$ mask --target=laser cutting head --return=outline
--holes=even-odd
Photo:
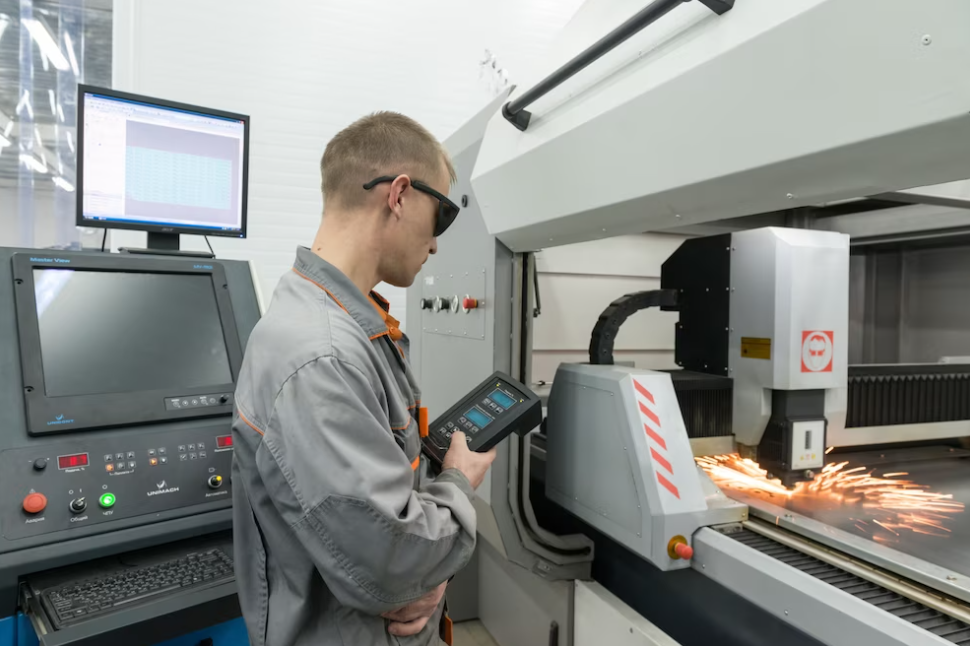
[[[733,380],[732,429],[741,454],[754,459],[787,485],[812,478],[824,464],[827,432],[845,427],[848,360],[848,293],[849,253],[848,236],[831,232],[770,227],[686,241],[663,266],[662,288],[676,290],[679,319],[676,336],[676,363],[685,370],[729,377]]]

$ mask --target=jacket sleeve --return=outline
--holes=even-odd
[[[475,546],[476,516],[471,501],[474,493],[466,477],[457,470],[446,470],[432,483],[415,492],[412,466],[395,440],[375,388],[360,368],[333,357],[321,357],[303,366],[288,379],[277,398],[273,415],[256,457],[258,471],[280,514],[310,555],[325,582],[340,604],[375,616],[414,601],[454,575],[469,562]]]

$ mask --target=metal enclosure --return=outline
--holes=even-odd
[[[473,179],[490,230],[515,252],[648,230],[655,231],[964,179],[970,176],[970,79],[969,4],[962,0],[785,0],[745,0],[720,17],[699,2],[689,2],[622,44],[529,107],[533,119],[524,134],[497,112],[491,121]],[[585,3],[549,49],[548,57],[511,97],[516,99],[544,77],[645,6],[638,0],[595,0]]]
[[[674,553],[673,548],[677,541],[688,544],[698,527],[741,521],[746,517],[746,506],[731,501],[717,492],[701,469],[696,466],[670,375],[620,366],[564,364],[558,369],[549,400],[547,439],[546,497],[664,571],[690,567],[690,563]]]
[[[27,431],[14,296],[15,285],[11,259],[17,253],[37,253],[32,249],[1,249],[0,254],[0,381],[0,460],[5,478],[0,510],[0,617],[16,614],[20,580],[27,575],[177,541],[228,532],[231,528],[230,483],[215,493],[205,484],[210,472],[228,474],[232,451],[220,449],[215,438],[229,434],[232,416],[225,414],[199,419],[171,419],[157,424],[140,424],[32,437]],[[240,344],[244,347],[260,314],[249,263],[220,260],[212,262],[222,267]],[[40,471],[33,465],[37,459],[50,459],[66,454],[88,454],[90,461],[84,468],[61,470],[55,464]],[[204,614],[206,595],[235,606],[235,583],[226,583],[218,594],[212,591],[186,601]],[[22,505],[25,494],[34,490],[45,494],[50,502],[44,513],[26,517]],[[71,515],[67,502],[76,495],[90,496],[89,513]],[[117,504],[111,510],[99,509],[93,502],[105,490],[116,496]],[[165,261],[161,258],[125,258],[128,269]],[[77,259],[104,257],[100,253],[53,252],[54,257]],[[199,459],[181,452],[188,443],[200,443]],[[132,618],[117,616],[104,617],[103,624],[120,625]],[[167,457],[168,462],[155,465],[149,456]],[[108,469],[115,461],[124,461],[125,470]],[[142,613],[139,620],[152,619],[151,613]]]
[[[838,432],[845,424],[848,345],[846,324],[848,314],[849,238],[839,233],[775,228],[765,228],[731,234],[731,275],[729,371],[734,381],[733,429],[738,443],[750,446],[758,445],[772,415],[772,390],[825,390],[824,414],[830,431]],[[764,354],[744,353],[748,346],[767,339],[768,349]],[[815,434],[819,441],[813,452],[820,460],[825,449],[820,434]]]

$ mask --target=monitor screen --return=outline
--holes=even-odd
[[[244,189],[245,121],[98,94],[87,92],[81,94],[83,104],[83,122],[78,132],[84,149],[79,182],[81,186],[81,221],[97,225],[118,224],[173,227],[190,231],[242,236],[244,232]]]
[[[198,274],[116,272],[57,269],[34,269],[34,286],[46,396],[55,397],[133,392],[168,389],[177,395],[180,389],[233,383],[230,364],[211,275]]]

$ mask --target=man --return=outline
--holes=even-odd
[[[441,145],[422,126],[402,115],[384,112],[365,117],[342,131],[328,144],[321,163],[325,212],[312,249],[299,248],[293,270],[281,280],[268,311],[251,334],[238,383],[233,431],[235,454],[233,473],[235,559],[240,602],[253,646],[363,646],[392,644],[437,645],[446,582],[467,563],[475,547],[476,518],[471,500],[495,455],[470,452],[462,435],[456,433],[440,474],[433,482],[418,487],[421,396],[408,362],[408,342],[374,288],[380,282],[409,287],[459,209],[445,196],[455,173]]]

